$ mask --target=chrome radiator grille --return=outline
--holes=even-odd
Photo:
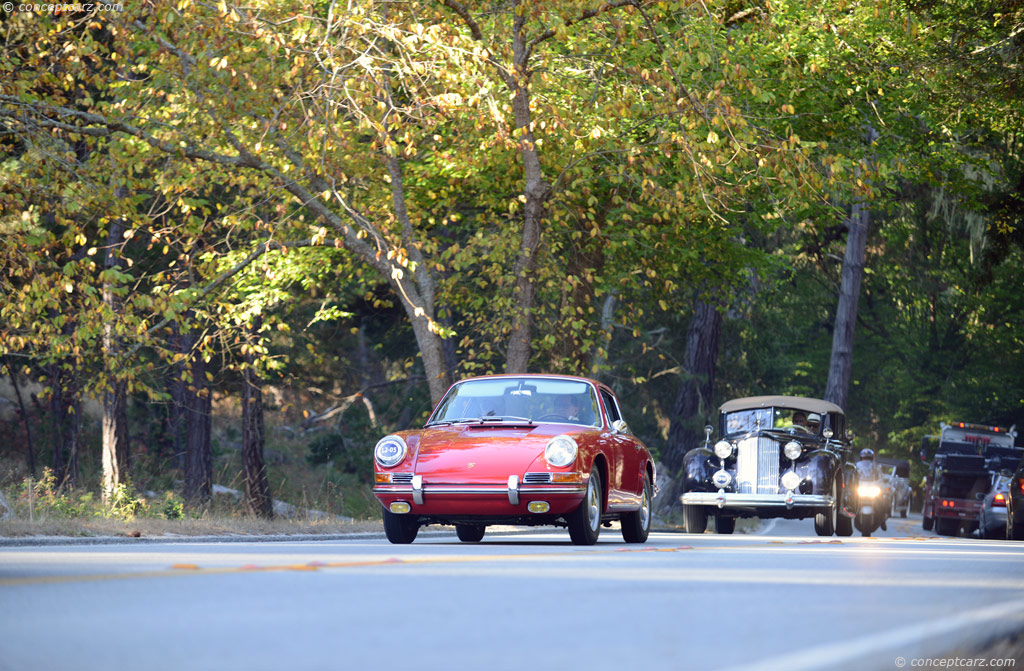
[[[737,447],[737,469],[736,473],[737,491],[741,493],[774,494],[779,492],[779,474],[780,444],[772,439],[764,437],[754,437],[740,441]]]

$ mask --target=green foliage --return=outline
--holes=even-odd
[[[184,519],[185,513],[184,501],[177,495],[172,492],[168,492],[164,494],[161,510],[161,515],[166,519],[171,520]]]
[[[125,481],[115,486],[108,496],[108,502],[103,516],[119,518],[128,522],[141,514],[149,512],[149,504],[145,499],[137,495],[130,481]]]

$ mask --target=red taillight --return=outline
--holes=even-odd
[[[1018,487],[1022,495],[1024,495],[1024,478],[1018,478]]]
[[[994,497],[992,505],[995,507],[1006,507],[1006,496],[1002,493],[997,493]]]

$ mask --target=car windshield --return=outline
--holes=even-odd
[[[581,381],[556,379],[503,377],[469,380],[455,385],[440,403],[427,425],[480,422],[545,422],[600,426],[597,400],[592,385]]]
[[[727,413],[726,418],[726,433],[730,435],[738,433],[745,433],[767,429],[790,429],[794,431],[817,434],[821,421],[821,417],[818,413],[797,409],[772,407],[774,408],[756,408]]]

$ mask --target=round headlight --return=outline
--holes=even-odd
[[[408,449],[406,443],[400,436],[394,435],[383,437],[376,445],[374,451],[374,456],[377,464],[384,468],[389,468],[395,466],[403,461],[407,453]]]
[[[794,471],[790,470],[783,474],[781,481],[783,487],[788,490],[795,490],[799,487],[801,480],[800,476]]]
[[[714,447],[714,452],[720,459],[725,459],[732,455],[733,448],[732,444],[724,440],[719,440]]]
[[[545,459],[550,465],[558,467],[567,466],[573,462],[576,458],[578,453],[578,446],[574,439],[569,436],[561,435],[553,438],[546,444],[544,455]]]
[[[784,455],[788,458],[792,460],[798,459],[802,452],[802,447],[800,443],[796,441],[788,441],[784,447]]]
[[[723,489],[731,483],[733,477],[726,470],[719,470],[713,474],[712,479],[713,484],[719,489]]]

